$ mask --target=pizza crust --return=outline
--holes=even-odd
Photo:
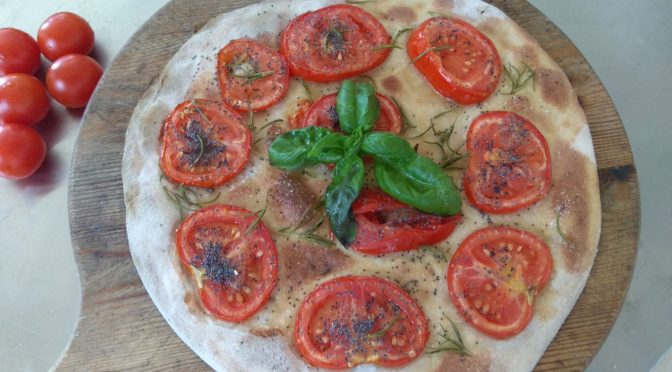
[[[204,313],[192,282],[176,257],[174,232],[179,223],[179,213],[165,197],[158,167],[161,123],[177,104],[189,98],[219,99],[214,63],[216,52],[234,38],[251,37],[273,46],[283,28],[295,15],[336,3],[329,0],[305,2],[280,1],[256,4],[216,17],[185,43],[138,103],[129,124],[122,168],[127,215],[127,230],[132,257],[148,293],[170,326],[204,361],[217,370],[309,370],[293,346],[292,334],[295,310],[308,292],[322,281],[346,274],[366,274],[391,279],[402,285],[425,310],[432,334],[428,346],[438,344],[437,330],[443,313],[456,322],[474,357],[461,357],[450,353],[424,354],[402,370],[470,370],[515,371],[532,369],[560,327],[584,287],[596,253],[600,229],[599,189],[594,154],[587,123],[570,84],[561,69],[524,30],[496,8],[476,0],[395,1],[383,0],[362,6],[377,17],[392,35],[429,17],[429,10],[466,19],[492,39],[504,63],[526,63],[537,70],[536,85],[511,96],[497,93],[480,105],[457,106],[439,97],[410,64],[404,50],[394,50],[384,64],[367,74],[377,82],[379,92],[395,97],[418,128],[405,131],[409,138],[425,130],[433,116],[448,109],[453,111],[439,120],[438,129],[457,123],[451,144],[460,145],[470,122],[483,111],[504,109],[516,112],[531,120],[547,138],[552,155],[553,185],[548,196],[527,210],[504,216],[486,216],[464,201],[464,221],[439,248],[451,255],[469,233],[488,224],[509,224],[537,234],[548,243],[554,258],[554,272],[551,280],[538,299],[532,321],[522,333],[505,341],[494,340],[473,329],[461,318],[450,301],[445,280],[447,265],[425,250],[393,254],[380,258],[365,257],[343,248],[326,248],[290,237],[274,235],[280,259],[280,281],[268,304],[253,318],[241,324],[224,323]],[[286,174],[269,166],[265,155],[269,141],[261,141],[244,171],[219,190],[222,194],[217,202],[259,211],[268,202],[269,210],[263,221],[272,232],[280,229],[302,212],[290,206],[309,205],[308,200],[324,194],[330,170],[323,166],[311,171],[318,178],[301,177],[296,185]],[[286,100],[265,112],[254,114],[257,125],[279,118],[285,119],[296,110],[296,102],[306,97],[300,81],[292,79]],[[313,98],[337,91],[338,84],[310,84]],[[420,144],[420,153],[438,160],[439,154],[421,138],[410,141]],[[455,170],[450,176],[461,186],[461,173]],[[271,128],[258,135],[265,136],[281,128]],[[366,365],[355,370],[376,370],[374,366]],[[402,36],[398,44],[405,45],[408,34]]]

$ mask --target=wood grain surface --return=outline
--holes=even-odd
[[[59,368],[63,370],[208,370],[207,366],[177,336],[161,316],[147,294],[137,274],[130,255],[125,228],[125,211],[120,172],[126,127],[137,101],[182,44],[213,16],[249,4],[250,0],[174,0],[159,11],[133,36],[106,72],[84,116],[71,167],[69,197],[69,216],[75,255],[79,265],[83,293],[81,317],[74,340]],[[535,370],[581,370],[588,364],[610,331],[623,303],[634,268],[640,221],[638,183],[630,146],[616,110],[606,91],[583,56],[555,25],[526,1],[519,0],[488,1],[503,10],[531,34],[565,71],[575,89],[587,116],[593,138],[599,172],[603,223],[598,255],[586,287],[577,304],[537,366]]]

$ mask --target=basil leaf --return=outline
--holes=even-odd
[[[337,103],[336,107],[340,125],[343,132],[350,134],[354,132],[357,128],[362,128],[362,133],[370,132],[379,116],[380,112],[380,108],[378,100],[375,94],[375,89],[371,84],[364,82],[354,82],[350,80],[345,80],[340,87],[337,97]]]
[[[382,190],[394,198],[424,212],[437,215],[454,215],[460,212],[462,201],[457,188],[450,177],[432,160],[416,154],[411,158],[395,163],[389,163],[377,158],[374,167],[376,181]]]
[[[396,163],[403,160],[410,159],[417,155],[409,143],[403,139],[389,132],[374,132],[366,135],[363,140],[361,149],[365,154],[373,156],[388,163]]]
[[[355,240],[357,225],[351,210],[351,206],[360,193],[363,182],[365,170],[363,162],[358,156],[347,156],[339,161],[333,171],[333,178],[331,183],[327,188],[325,195],[325,207],[330,219],[331,230],[341,243],[347,246]]]
[[[268,153],[270,164],[279,168],[291,171],[318,164],[317,159],[310,159],[306,156],[320,140],[333,133],[327,129],[320,127],[310,127],[293,130],[283,134],[274,140],[269,148]]]
[[[346,142],[350,138],[338,133],[330,133],[315,143],[311,149],[306,154],[306,158],[308,162],[313,163],[331,164],[337,162],[345,156]]]

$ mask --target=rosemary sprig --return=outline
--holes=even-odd
[[[280,118],[273,120],[265,124],[259,128],[255,130],[255,134],[260,132],[264,129],[276,123],[283,122],[284,122],[284,119]]]
[[[371,49],[375,51],[383,49],[404,49],[396,44],[399,37],[403,34],[409,31],[413,30],[413,28],[403,28],[396,33],[391,43],[389,44],[385,44],[376,46]]]
[[[448,259],[446,255],[442,250],[435,246],[427,246],[423,249],[431,251],[432,254],[438,261],[443,262],[448,262]]]
[[[222,193],[219,192],[211,198],[206,200],[201,200],[195,190],[183,184],[179,185],[176,191],[172,191],[161,182],[165,179],[165,175],[161,175],[160,180],[162,187],[167,198],[180,212],[180,218],[184,219],[184,212],[192,212],[204,207],[216,201]]]
[[[471,354],[466,346],[458,329],[455,324],[450,318],[443,314],[443,316],[451,325],[453,335],[452,337],[446,326],[440,324],[441,331],[438,333],[442,340],[437,346],[428,348],[427,353],[432,354],[440,352],[454,352],[464,356],[470,356]]]
[[[444,45],[442,46],[437,46],[431,47],[421,53],[410,61],[409,64],[413,64],[430,52],[434,52],[439,51],[450,49],[452,47],[449,45]]]
[[[331,247],[335,246],[334,242],[315,233],[323,224],[326,219],[327,214],[325,213],[318,222],[300,231],[299,230],[303,223],[301,220],[307,221],[311,217],[306,217],[306,213],[304,210],[304,214],[300,217],[300,221],[294,226],[283,228],[277,231],[279,234],[287,236],[296,236],[298,237],[326,247]]]
[[[448,130],[441,131],[437,131],[435,127],[436,125],[436,120],[445,115],[451,112],[452,112],[452,110],[448,110],[440,113],[436,115],[430,119],[430,126],[424,131],[418,135],[413,137],[408,138],[411,139],[416,139],[421,137],[428,133],[431,129],[432,130],[434,135],[440,135],[444,133]]]
[[[559,207],[556,214],[556,228],[560,237],[565,243],[566,245],[572,249],[574,249],[574,244],[570,241],[562,230],[560,222],[562,210]]]
[[[520,70],[510,63],[509,61],[508,64],[504,65],[504,69],[506,77],[510,82],[510,88],[508,92],[501,92],[501,94],[506,95],[511,95],[515,94],[524,89],[529,82],[532,81],[533,91],[536,90],[536,70],[532,69],[527,63],[523,62],[523,66]]]
[[[400,311],[396,311],[394,316],[389,322],[385,324],[385,326],[378,331],[373,333],[368,334],[366,337],[370,339],[377,338],[384,336],[392,327],[398,320],[400,317]]]
[[[198,139],[199,147],[199,153],[198,155],[190,165],[192,167],[196,165],[203,155],[205,146],[204,145],[203,139],[197,134],[195,134],[197,141]]]
[[[433,17],[447,17],[446,15],[435,11],[430,11],[432,10],[428,11],[428,15],[429,14]]]
[[[249,102],[248,101],[247,106],[248,116],[246,125],[247,125],[251,132],[256,133],[256,130],[254,122],[254,114],[252,109],[251,108],[251,103]]]
[[[264,78],[273,74],[273,70],[270,70],[266,71],[262,71],[249,74],[242,76],[236,76],[238,77],[246,78],[248,83]]]
[[[230,75],[237,78],[241,78],[246,80],[246,83],[250,83],[260,79],[264,78],[273,74],[274,73],[272,70],[264,71],[257,71],[255,67],[252,63],[248,63],[248,59],[249,57],[247,53],[244,53],[239,60],[229,64],[227,67]]]
[[[257,215],[256,219],[251,223],[245,231],[243,235],[247,235],[253,231],[254,231],[265,214],[267,209],[267,205],[265,205],[264,208],[254,213],[256,215]]]
[[[412,123],[399,103],[394,97],[390,96],[390,97],[393,102],[397,107],[399,111],[404,125],[404,129],[407,128],[417,128],[417,125],[412,124]]]
[[[311,103],[313,102],[312,93],[305,80],[301,79],[300,80],[307,97],[309,102]]]
[[[191,99],[190,102],[196,112],[209,124],[211,124],[211,122],[210,120],[200,108],[194,99]]]

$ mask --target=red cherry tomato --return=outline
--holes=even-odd
[[[258,221],[256,227],[250,228],[257,218],[253,212],[235,206],[223,205],[212,205],[194,213],[184,220],[178,229],[176,239],[177,252],[182,264],[196,278],[203,307],[215,317],[232,322],[240,322],[255,314],[268,300],[278,280],[278,258],[276,248],[270,235],[262,221]]]
[[[0,122],[10,123],[18,123],[26,125],[32,125],[42,120],[47,114],[50,108],[50,102],[45,88],[41,82],[31,75],[20,73],[15,73],[0,78]]]
[[[246,39],[241,39],[232,41],[218,52],[217,61],[217,75],[223,101],[238,111],[261,111],[275,104],[285,96],[289,86],[289,73],[285,57],[277,52],[254,40]]]
[[[46,76],[46,83],[48,91],[53,98],[60,103],[69,108],[80,108],[86,106],[103,72],[101,67],[93,58],[79,54],[72,54],[61,57],[52,64],[48,70]]]
[[[452,301],[466,321],[480,331],[496,338],[502,339],[511,337],[521,332],[531,320],[533,303],[551,277],[553,264],[550,250],[543,240],[531,233],[504,226],[483,228],[471,234],[463,241],[451,260],[447,275],[448,289]]]
[[[497,51],[491,40],[477,29],[466,22],[457,18],[436,17],[428,19],[414,30],[408,41],[407,52],[415,66],[433,88],[441,95],[457,103],[465,105],[483,101],[493,93],[497,86],[502,69],[501,62]]]
[[[21,124],[8,123],[0,125],[0,176],[12,179],[23,179],[33,174],[42,164],[46,155],[46,146],[45,142],[38,132],[32,128]]]
[[[51,61],[54,61],[63,56],[70,54],[88,54],[92,51],[94,44],[94,33],[88,22],[76,14],[67,12],[61,12],[51,16],[40,26],[37,36],[37,42],[40,50],[45,57]]]
[[[363,189],[351,208],[353,212],[357,226],[357,233],[355,241],[350,245],[352,249],[364,254],[375,255],[416,249],[422,245],[429,245],[438,243],[446,239],[453,231],[462,218],[460,215],[452,216],[436,216],[423,213],[398,201],[378,189]]]
[[[391,37],[382,24],[373,15],[358,7],[346,4],[338,4],[302,14],[292,20],[283,33],[280,44],[280,51],[287,59],[291,73],[308,81],[327,82],[337,81],[361,74],[382,64],[392,50],[388,48],[374,49],[378,46],[391,43]]]
[[[36,42],[31,36],[24,32],[13,28],[2,28],[0,31],[0,77],[12,73],[20,73],[35,74],[40,66],[40,52]]]
[[[250,157],[252,133],[238,113],[221,101],[189,100],[178,105],[165,121],[162,134],[162,151],[159,165],[167,177],[175,182],[192,186],[213,187],[224,184],[243,170]]]
[[[427,320],[420,306],[401,288],[391,281],[375,277],[359,276],[343,276],[320,284],[307,296],[298,311],[295,324],[295,339],[297,347],[305,360],[316,367],[332,369],[351,368],[360,364],[369,363],[387,367],[401,366],[410,362],[423,352],[429,335]]]
[[[480,210],[495,214],[511,213],[536,203],[547,194],[551,186],[551,158],[547,141],[538,129],[526,119],[512,112],[490,112],[481,115],[474,120],[468,130],[466,146],[470,155],[464,177],[464,186],[465,194],[470,203]]]

